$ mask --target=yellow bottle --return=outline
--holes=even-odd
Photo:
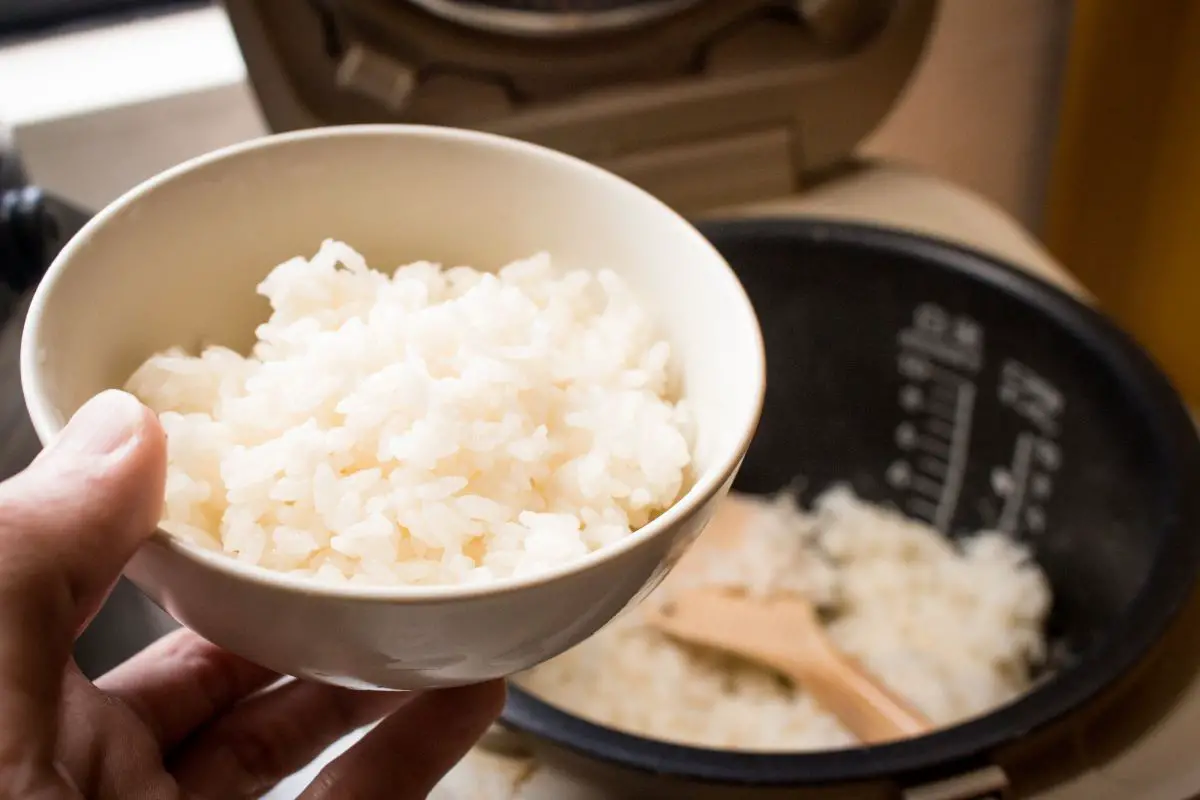
[[[1132,2],[1125,0],[1089,0],[1076,5],[1061,121],[1049,196],[1046,238],[1051,251],[1095,294],[1101,305],[1154,354],[1191,403],[1200,405],[1200,3],[1183,0]]]

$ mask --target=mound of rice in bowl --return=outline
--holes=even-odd
[[[639,529],[673,503],[686,487],[691,459],[689,414],[670,379],[670,349],[624,282],[614,272],[555,271],[547,254],[510,264],[496,273],[420,262],[398,268],[390,275],[369,268],[362,256],[343,243],[327,241],[312,259],[296,258],[277,266],[257,288],[273,308],[248,356],[215,345],[194,356],[177,349],[153,356],[134,373],[125,387],[158,413],[168,436],[168,476],[163,528],[171,534],[251,564],[331,582],[406,585],[477,583],[530,574],[576,560]]]

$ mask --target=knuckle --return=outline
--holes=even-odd
[[[306,792],[306,797],[312,800],[347,800],[345,793],[338,796],[339,782],[337,777],[329,767],[320,772],[308,786]]]
[[[244,785],[247,791],[256,791],[272,786],[295,770],[291,756],[290,736],[281,725],[261,728],[236,728],[225,732],[220,745],[227,757],[222,760],[242,778],[236,782]]]
[[[179,649],[178,656],[181,671],[192,676],[199,690],[199,696],[208,704],[210,713],[216,713],[241,693],[239,674],[235,663],[230,659],[225,657],[213,646],[197,636]]]
[[[371,797],[376,797],[380,794],[370,792],[362,788],[349,776],[343,774],[332,765],[320,772],[308,787],[304,796],[308,800],[367,800]],[[393,800],[407,800],[407,798],[393,794]]]

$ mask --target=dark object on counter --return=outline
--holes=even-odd
[[[1049,634],[1065,657],[1026,696],[985,716],[915,739],[880,746],[803,754],[736,753],[673,745],[619,733],[561,712],[514,686],[502,721],[541,756],[578,769],[582,757],[644,787],[636,796],[666,796],[685,786],[705,786],[703,797],[724,785],[734,797],[753,796],[751,788],[832,786],[881,781],[899,789],[985,768],[1008,746],[1052,728],[1120,682],[1146,657],[1191,597],[1200,565],[1200,444],[1189,413],[1164,376],[1139,348],[1100,314],[1056,289],[984,254],[915,235],[853,224],[797,220],[739,220],[699,226],[736,270],[760,316],[767,353],[768,387],[762,421],[734,488],[747,493],[774,493],[801,478],[806,503],[833,483],[850,482],[860,497],[899,508],[953,536],[989,528],[1006,530],[1030,544],[1055,590]]]
[[[80,209],[31,185],[19,158],[0,147],[0,291],[7,291],[10,296],[18,296],[32,289],[63,246],[89,220],[89,215]]]
[[[60,227],[61,214],[56,213],[55,202],[35,186],[25,186],[0,193],[0,262],[3,266],[4,283],[15,293],[20,294],[36,286],[43,272],[63,243]]]

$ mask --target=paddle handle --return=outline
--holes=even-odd
[[[818,704],[830,712],[864,744],[875,744],[923,735],[930,732],[934,727],[930,720],[866,669],[855,659],[830,647],[818,658],[808,657],[804,663],[787,664],[789,676],[811,693]]]

